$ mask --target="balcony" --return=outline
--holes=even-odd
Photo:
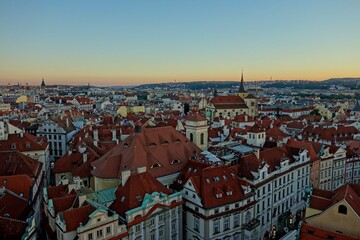
[[[245,224],[244,228],[248,231],[252,231],[253,230],[260,225],[260,220],[259,220],[255,218],[253,219],[249,222],[250,223]]]

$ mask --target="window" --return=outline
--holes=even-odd
[[[238,227],[240,224],[240,218],[239,214],[235,214],[237,215],[234,215],[234,227]]]
[[[88,235],[88,240],[93,240],[93,235],[94,234],[90,233]]]
[[[220,231],[220,225],[219,220],[215,220],[213,224],[213,228],[214,226],[213,230],[214,234],[221,232]]]
[[[230,228],[230,221],[229,217],[226,217],[224,220],[224,230],[229,230]]]
[[[155,233],[151,233],[150,238],[150,240],[155,240]]]
[[[194,139],[193,138],[193,133],[190,133],[190,140],[192,143]]]
[[[136,232],[140,232],[140,225],[136,225],[135,230]]]
[[[103,235],[103,233],[102,228],[101,230],[97,230],[97,238],[101,238]]]
[[[161,214],[157,217],[159,217],[159,222],[162,222],[163,220],[163,214]]]
[[[343,214],[345,214],[346,216],[347,212],[347,207],[343,205],[340,205],[338,208],[338,213]]]
[[[164,229],[162,228],[160,229],[159,230],[159,237],[163,237],[164,235]]]
[[[200,144],[203,145],[204,143],[204,133],[201,133],[200,136]]]
[[[199,232],[199,219],[195,217],[194,220],[194,230]]]
[[[110,226],[106,228],[106,233],[107,235],[111,234],[111,227]]]

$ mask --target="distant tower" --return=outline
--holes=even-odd
[[[46,86],[44,79],[43,77],[42,79],[41,88],[45,88]]]
[[[242,70],[241,79],[240,85],[239,87],[238,96],[239,96],[244,99],[248,94],[246,90],[245,91],[244,83],[243,72]]]
[[[203,150],[207,150],[208,148],[208,130],[207,119],[201,115],[197,112],[195,114],[191,115],[186,118],[186,124],[185,129],[186,127],[186,137],[195,144],[201,149]]]
[[[216,85],[216,89],[215,87],[213,94],[214,96],[218,96],[217,87]]]

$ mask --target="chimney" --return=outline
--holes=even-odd
[[[83,153],[83,162],[86,163],[88,159],[88,153]]]
[[[112,135],[112,141],[116,141],[116,129],[114,128],[111,129]]]
[[[260,159],[260,149],[258,148],[254,148],[253,151],[254,155],[258,158],[256,159]]]
[[[98,129],[94,129],[93,132],[93,137],[95,141],[99,141],[98,134]]]
[[[146,166],[142,166],[144,167],[138,167],[137,169],[137,173],[141,173],[146,172]]]
[[[78,198],[79,202],[79,206],[82,206],[86,200],[86,194],[81,194],[83,195],[79,195]]]
[[[123,187],[126,183],[128,179],[131,175],[131,171],[129,170],[125,170],[127,171],[122,171],[121,174],[121,183]]]
[[[140,121],[137,121],[135,125],[135,132],[137,133],[141,133],[142,131],[142,125]]]

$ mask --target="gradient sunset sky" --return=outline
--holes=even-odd
[[[319,80],[335,77],[360,77],[360,0],[312,0],[292,1],[284,0],[224,1],[194,0],[190,1],[120,0],[93,1],[89,0],[50,1],[22,0],[0,0],[0,84],[21,83],[40,84],[42,76],[48,84],[80,84],[105,85],[135,85],[140,83],[201,80],[238,80],[243,67],[246,80],[268,80],[271,75],[273,79],[300,79]]]

